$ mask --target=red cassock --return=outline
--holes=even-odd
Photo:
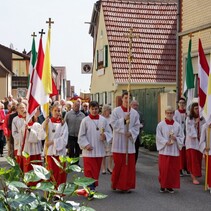
[[[180,151],[180,170],[186,169],[185,170],[187,169],[187,162],[186,153],[186,149],[184,146]]]
[[[159,154],[159,178],[160,186],[163,188],[180,188],[180,157],[178,156],[172,156]]]
[[[101,167],[102,161],[102,157],[83,157],[84,167],[84,175],[89,178],[92,178],[96,180],[95,185],[95,187],[98,186],[98,181]]]
[[[208,169],[207,182],[209,188],[211,188],[211,155],[209,155],[208,158]],[[206,156],[207,156],[207,155],[206,154]],[[206,159],[206,161],[207,161],[207,160]]]
[[[47,169],[52,172],[51,181],[56,183],[56,185],[57,189],[59,185],[63,183],[66,183],[67,177],[67,175],[65,171],[64,171],[58,166],[57,165],[54,161],[52,157],[53,157],[60,162],[61,165],[65,165],[66,164],[62,164],[59,159],[59,156],[47,156]]]
[[[23,157],[20,159],[22,159],[23,171],[25,173],[33,170],[33,168],[31,164],[40,165],[42,165],[42,162],[32,162],[32,161],[36,161],[40,160],[41,161],[41,155],[39,154],[37,155],[31,155],[27,158]],[[30,182],[26,185],[31,186],[36,186],[40,181],[41,183],[41,180],[37,182]]]
[[[114,167],[112,173],[111,181],[112,183],[112,188],[114,189],[118,189],[124,191],[130,190],[131,189],[135,189],[135,183],[136,179],[135,170],[135,154],[128,154],[128,163],[126,166],[126,154],[124,153],[113,153]]]
[[[203,156],[201,152],[197,150],[192,149],[188,149],[187,151],[186,149],[187,161],[187,165],[188,171],[196,177],[201,177],[202,175],[201,171],[202,165],[202,156]]]

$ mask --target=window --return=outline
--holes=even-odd
[[[108,67],[108,45],[106,45],[101,49],[96,51],[96,70],[103,68]]]

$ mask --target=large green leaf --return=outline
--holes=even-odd
[[[24,174],[24,182],[27,183],[32,182],[36,182],[40,180],[40,177],[37,176],[34,171],[31,171]]]
[[[79,160],[78,156],[77,158],[73,158],[67,157],[66,160],[68,163],[73,164],[79,161]]]
[[[79,177],[74,180],[74,184],[79,185],[77,186],[82,186],[82,187],[90,185],[96,181],[97,180],[95,180],[91,178],[83,177]]]
[[[79,208],[78,211],[96,211],[94,209],[90,207],[83,206]]]
[[[67,173],[74,171],[75,172],[81,172],[82,171],[81,167],[77,165],[71,165],[73,164],[69,165],[68,165],[65,170],[66,170]]]
[[[67,183],[62,183],[64,184],[60,184],[58,188],[58,193],[62,193],[66,195],[70,195],[75,191],[76,187],[76,185],[75,184]]]
[[[35,174],[41,179],[45,180],[49,180],[50,178],[50,172],[45,168],[43,166],[32,164]]]
[[[8,187],[8,189],[14,192],[19,192],[19,189],[13,185],[9,184]]]
[[[69,203],[61,202],[57,202],[55,206],[57,210],[64,211],[69,210],[73,210],[73,206]]]
[[[24,183],[17,181],[13,181],[8,184],[16,187],[19,188],[28,188]]]
[[[8,164],[9,163],[12,167],[13,165],[13,167],[17,165],[16,161],[12,158],[7,156],[6,159]]]
[[[23,151],[22,154],[22,156],[26,158],[26,159],[30,157],[30,155],[26,152]]]
[[[57,159],[52,156],[53,159],[56,164],[59,168],[63,169],[63,167]]]
[[[18,194],[14,197],[16,198],[12,200],[10,200],[10,206],[13,208],[18,208],[19,206],[23,206],[31,203],[37,199],[35,198],[30,195],[26,194]]]
[[[45,191],[49,191],[50,192],[54,190],[55,189],[53,184],[49,182],[41,182],[36,185],[36,189]]]
[[[0,210],[6,210],[4,203],[1,201],[0,202]]]
[[[4,175],[9,173],[13,170],[12,169],[0,168],[0,175]]]

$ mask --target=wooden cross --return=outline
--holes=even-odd
[[[43,29],[38,33],[42,35],[41,36],[42,38],[43,34],[45,34],[45,33]]]
[[[54,20],[53,22],[51,19],[50,17],[48,21],[45,22],[48,24],[49,24],[49,28],[51,28],[51,24],[54,24]]]
[[[141,37],[138,35],[134,35],[133,32],[133,28],[131,27],[129,31],[129,34],[125,34],[124,37],[129,38],[129,52],[128,57],[129,65],[131,63],[133,58],[132,53],[132,46],[133,38],[137,38]]]
[[[36,32],[33,32],[33,34],[30,35],[34,38],[34,37],[38,37],[37,36],[35,33]]]

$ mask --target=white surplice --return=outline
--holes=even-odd
[[[209,130],[210,135],[209,133],[210,138],[209,143],[208,145],[208,129],[209,125],[206,123],[202,126],[200,140],[199,144],[199,148],[200,152],[204,154],[205,152],[205,148],[208,147],[210,149],[208,154],[211,155],[211,127]]]

